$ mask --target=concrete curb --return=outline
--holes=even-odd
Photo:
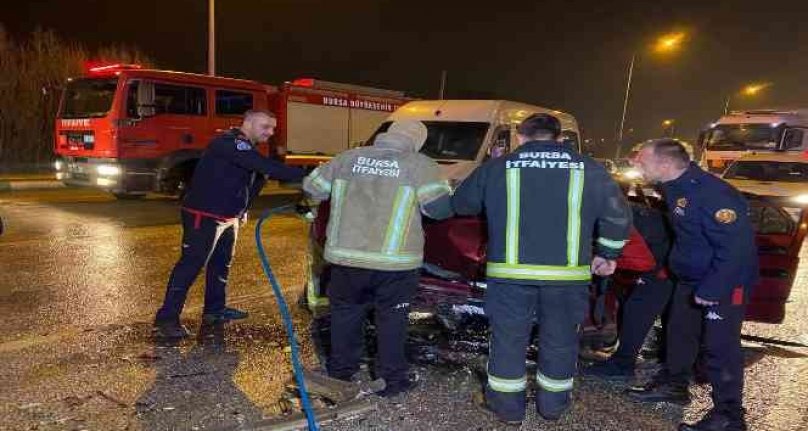
[[[0,180],[0,191],[11,191],[30,190],[49,189],[64,188],[65,186],[61,181],[53,180],[32,180],[10,181],[4,181]]]

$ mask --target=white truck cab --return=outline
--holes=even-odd
[[[773,152],[777,151],[794,152],[808,150],[808,109],[799,109],[795,110],[761,110],[734,112],[724,116],[700,134],[698,147],[702,149],[701,162],[703,167],[713,173],[720,174],[733,161],[750,152]]]
[[[423,122],[429,130],[427,141],[422,149],[423,153],[433,158],[441,165],[444,175],[453,183],[462,180],[477,166],[490,157],[497,157],[513,150],[517,147],[516,130],[519,124],[530,115],[537,113],[544,113],[556,116],[561,121],[563,138],[578,151],[580,151],[580,133],[577,121],[573,116],[557,110],[516,102],[501,100],[420,100],[406,103],[390,115],[387,121],[380,126],[376,133],[384,132],[393,121],[406,120],[418,120]]]

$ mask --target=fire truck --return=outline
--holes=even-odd
[[[389,114],[409,99],[401,92],[301,78],[278,86],[267,85],[254,81],[161,70],[144,69],[136,65],[115,65],[92,67],[85,76],[68,80],[56,119],[54,148],[57,159],[54,164],[58,178],[68,185],[102,188],[122,199],[140,197],[149,192],[180,194],[188,185],[197,162],[208,143],[214,136],[239,125],[244,112],[251,109],[270,109],[279,119],[276,134],[268,144],[259,146],[261,152],[292,165],[313,167],[338,153],[361,143],[370,136]]]

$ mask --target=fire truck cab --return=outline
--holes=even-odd
[[[268,109],[266,92],[274,90],[258,82],[178,72],[143,69],[135,65],[114,65],[90,69],[87,76],[68,80],[56,121],[55,152],[59,157],[55,163],[58,178],[69,185],[90,186],[105,189],[121,198],[140,196],[150,191],[176,193],[188,184],[197,161],[213,136],[240,124],[242,114],[249,109]]]

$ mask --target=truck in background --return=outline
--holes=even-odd
[[[252,81],[170,71],[143,69],[136,65],[111,65],[91,68],[86,76],[69,80],[64,91],[56,123],[54,150],[57,156],[54,166],[58,178],[68,185],[96,187],[109,191],[119,198],[137,198],[149,192],[180,194],[188,185],[199,157],[214,136],[240,124],[243,113],[250,109],[270,109],[279,117],[276,135],[268,145],[260,145],[258,150],[294,165],[312,167],[367,138],[389,114],[406,101],[403,93],[306,79],[290,82],[277,87]]]
[[[273,153],[290,165],[309,167],[314,166],[329,159],[340,152],[363,144],[389,115],[409,100],[402,92],[309,79],[300,79],[284,84],[276,91],[269,94],[269,107],[278,115],[279,125],[270,145]]]
[[[580,153],[581,147],[580,132],[577,121],[572,115],[553,109],[505,100],[416,100],[406,104],[392,114],[377,130],[376,134],[386,131],[392,121],[407,120],[420,120],[428,127],[428,138],[421,151],[436,160],[442,167],[444,176],[452,183],[456,183],[464,178],[481,163],[491,157],[498,157],[513,150],[519,145],[516,136],[517,127],[526,118],[535,113],[545,113],[554,115],[561,121],[563,138]]]
[[[716,174],[721,174],[731,162],[748,153],[755,152],[772,152],[777,151],[796,152],[808,150],[808,109],[798,109],[796,110],[758,110],[733,112],[721,118],[700,134],[698,146],[701,150],[701,165],[707,170]]]

